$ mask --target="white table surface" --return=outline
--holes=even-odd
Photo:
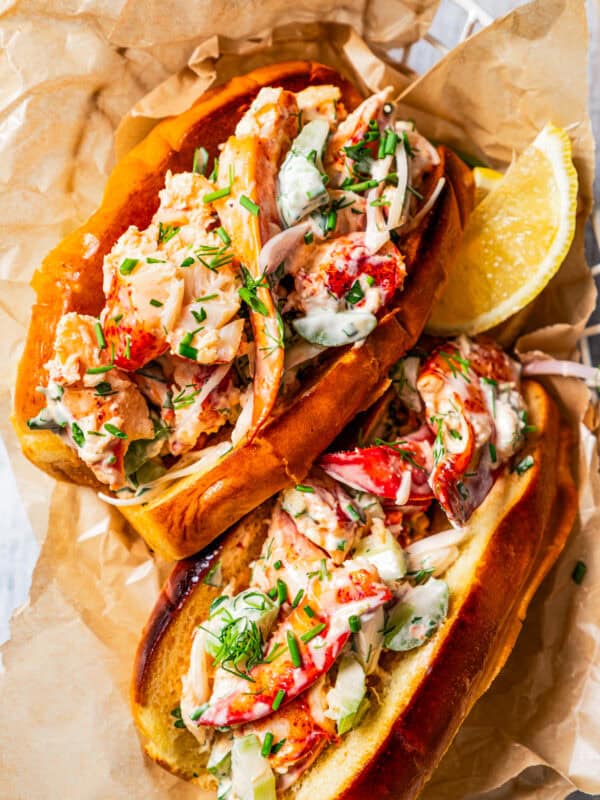
[[[39,550],[18,495],[16,485],[4,445],[0,439],[0,539],[0,643],[9,637],[9,619],[14,610],[26,601],[32,574]],[[600,76],[600,3],[596,0],[588,0],[588,11],[591,39],[591,76]],[[445,16],[445,9],[443,4],[433,24],[432,33],[444,42],[454,43],[459,37],[456,17]],[[436,61],[434,52],[428,47],[419,47],[413,51],[410,65],[420,73]],[[489,12],[493,18],[523,4],[509,0],[479,0],[479,6]],[[597,81],[592,77],[591,111],[596,140],[600,143],[600,89]],[[598,263],[600,256],[595,246],[590,243],[588,259],[593,263]],[[595,184],[596,203],[600,205],[600,177],[597,173]],[[593,347],[594,363],[600,363],[600,345],[596,353]],[[596,229],[600,234],[600,211],[596,209]],[[590,796],[572,795],[573,800]]]

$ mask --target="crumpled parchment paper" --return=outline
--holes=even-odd
[[[0,427],[32,525],[43,545],[27,607],[13,620],[12,639],[3,650],[4,671],[0,678],[5,710],[0,717],[0,797],[38,799],[198,798],[198,792],[144,759],[128,709],[128,681],[137,640],[168,565],[156,563],[116,511],[103,505],[89,489],[54,484],[23,459],[8,422],[11,386],[33,299],[27,281],[46,251],[96,207],[115,152],[125,152],[162,117],[183,110],[209,86],[266,62],[300,57],[319,59],[340,69],[368,91],[392,83],[423,132],[495,165],[505,166],[548,120],[569,128],[581,185],[577,235],[564,266],[540,299],[497,332],[504,342],[519,338],[520,351],[540,349],[560,357],[573,356],[575,342],[594,303],[593,285],[583,257],[583,223],[591,204],[593,145],[587,113],[586,34],[584,0],[538,0],[510,14],[457,48],[417,82],[375,56],[362,37],[378,48],[416,41],[427,30],[438,4],[427,0],[348,2],[342,7],[309,0],[300,3],[166,0],[138,3],[121,0],[18,0],[4,4],[0,16],[0,320],[1,331]],[[515,649],[502,673],[475,707],[424,793],[426,800],[526,798],[561,800],[572,788],[600,792],[600,686],[599,551],[595,541],[600,523],[600,486],[595,438],[582,426],[578,463],[581,516],[562,556],[536,596]],[[589,396],[584,388],[565,378],[550,385],[573,421],[582,419]],[[575,585],[569,576],[578,558],[589,567],[582,586]]]

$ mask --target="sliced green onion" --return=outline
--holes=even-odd
[[[288,631],[286,635],[288,648],[293,666],[297,668],[302,667],[302,661],[297,640],[292,632]]]
[[[203,197],[203,202],[207,204],[223,198],[229,196],[231,190],[232,189],[228,186],[213,192],[205,194]]]
[[[88,368],[86,371],[86,374],[100,374],[108,372],[114,368],[114,364],[112,362],[111,364],[104,366]]]
[[[261,755],[265,758],[270,755],[273,742],[273,735],[271,732],[267,732],[264,738],[261,750]]]
[[[355,280],[350,289],[346,295],[345,299],[349,304],[353,305],[359,302],[364,298],[364,293],[359,280]]]
[[[288,592],[287,585],[282,579],[278,579],[276,584],[277,592],[277,598],[280,605],[286,601]]]
[[[312,232],[310,231],[309,231],[304,234],[304,243],[308,245],[312,243],[314,237]]]
[[[193,721],[197,721],[208,708],[208,703],[206,703],[201,706],[195,709],[190,715],[190,719]]]
[[[302,492],[305,493],[314,493],[315,489],[312,487],[307,485],[297,484],[295,487],[296,491]]]
[[[104,335],[102,326],[99,321],[94,324],[95,333],[98,344],[100,349],[104,349],[106,346],[106,341]]]
[[[110,423],[105,423],[103,427],[107,432],[116,437],[122,439],[126,439],[128,438],[127,434],[115,426]]]
[[[198,352],[197,348],[195,348],[187,344],[182,341],[179,345],[178,350],[179,355],[192,360],[197,360]]]
[[[187,257],[181,262],[180,267],[184,268],[193,265],[195,260],[193,257],[189,256],[190,257]]]
[[[304,589],[300,589],[294,598],[292,602],[292,608],[296,608],[298,606],[304,595]]]
[[[361,629],[361,621],[359,617],[355,615],[351,615],[348,620],[350,630],[354,633],[358,633]]]
[[[349,191],[359,192],[374,188],[381,182],[376,179],[370,179],[357,183],[351,184],[343,188]]]
[[[79,425],[75,421],[71,425],[71,434],[74,441],[78,447],[83,447],[85,440],[85,436],[82,430]]]
[[[286,690],[280,689],[277,693],[275,698],[272,704],[272,710],[277,711],[281,705],[286,695]]]
[[[398,141],[398,136],[394,131],[390,131],[388,136],[385,142],[384,152],[385,156],[389,156],[394,154],[395,152]]]
[[[497,460],[496,448],[494,444],[495,443],[489,442],[488,447],[489,447],[489,451],[492,462],[496,462]]]
[[[331,231],[335,230],[336,225],[337,221],[337,213],[335,209],[331,209],[328,214],[326,218],[326,225],[325,227],[326,231]]]
[[[314,610],[308,605],[305,605],[303,609],[306,614],[309,618],[314,618],[315,614]]]
[[[201,323],[205,321],[207,316],[206,312],[204,308],[201,308],[199,312],[193,309],[191,311],[192,315],[197,322]]]
[[[519,462],[516,466],[514,470],[518,475],[522,475],[531,468],[534,464],[534,460],[532,456],[528,455]]]
[[[166,261],[164,260],[150,257],[146,257],[146,262],[149,264],[162,263],[166,263]]]
[[[308,643],[322,632],[326,627],[326,623],[319,623],[311,629],[305,633],[300,636],[300,638],[304,643]]]
[[[231,239],[224,227],[222,226],[216,229],[216,233],[223,242],[227,245],[231,244]]]
[[[258,216],[260,212],[260,207],[249,198],[245,195],[241,195],[239,201],[240,205],[250,212],[253,216]]]
[[[154,298],[153,297],[150,301],[150,305],[151,305],[158,308],[163,306],[163,303],[160,301]]]
[[[131,274],[139,262],[139,259],[129,258],[124,259],[119,268],[119,272],[123,275],[127,275]]]
[[[279,570],[281,569],[283,565],[281,560],[278,560],[273,563],[274,569]]]

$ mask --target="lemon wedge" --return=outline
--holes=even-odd
[[[442,335],[461,333],[476,334],[499,324],[531,302],[544,288],[559,268],[568,251],[574,235],[577,198],[577,175],[571,159],[571,146],[567,132],[548,123],[530,145],[510,167],[502,179],[492,179],[493,185],[469,218],[456,262],[450,274],[447,287],[434,307],[427,329],[431,333]]]
[[[478,205],[491,190],[503,179],[504,175],[498,171],[485,167],[476,167],[473,171],[473,175],[475,186],[475,205]]]

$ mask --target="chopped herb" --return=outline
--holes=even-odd
[[[270,598],[274,600],[277,596],[277,589],[276,587],[272,587],[272,588],[268,590],[267,594]]]
[[[196,721],[204,714],[207,709],[209,704],[205,703],[197,708],[190,714],[190,718],[192,721]]]
[[[122,439],[126,439],[128,438],[127,434],[115,426],[110,423],[105,423],[103,427],[107,432],[116,437]]]
[[[433,421],[437,422],[437,431],[434,443],[433,452],[434,464],[438,464],[445,454],[445,448],[443,440],[443,430],[441,417],[437,417]]]
[[[202,323],[206,320],[207,316],[205,309],[201,308],[199,312],[193,309],[191,310],[191,314],[198,323]]]
[[[88,435],[91,435],[100,437],[104,437],[106,435],[98,431],[90,430],[88,432]]]
[[[460,353],[456,352],[452,352],[450,353],[442,350],[439,351],[439,355],[451,371],[453,377],[460,375],[468,383],[470,383],[468,372],[470,365],[470,361],[460,356]]]
[[[351,615],[348,620],[350,630],[354,633],[358,633],[361,629],[361,622],[360,617],[355,615]]]
[[[150,257],[146,257],[146,262],[149,264],[162,263],[166,263],[166,261],[164,260]]]
[[[411,146],[408,137],[407,132],[403,130],[402,137],[403,145],[407,155],[412,158],[415,154],[415,152]]]
[[[334,231],[336,226],[337,220],[337,214],[336,210],[332,208],[328,213],[326,219],[325,231]]]
[[[423,583],[434,573],[434,568],[423,568],[415,571],[411,571],[407,573],[407,577],[411,578],[418,585]]]
[[[272,710],[277,711],[281,705],[286,695],[286,690],[280,689],[277,693],[275,698],[272,704]]]
[[[281,569],[283,565],[281,560],[278,560],[274,562],[273,566],[275,570],[279,570]]]
[[[298,668],[302,666],[302,661],[297,640],[292,632],[288,631],[286,635],[288,649],[290,653],[291,660],[294,667]]]
[[[255,682],[250,674],[253,667],[263,662],[262,650],[263,646],[262,636],[257,623],[243,616],[238,618],[233,618],[223,627],[218,636],[220,645],[214,657],[214,664],[229,672],[250,682]]]
[[[299,604],[304,594],[304,589],[300,589],[294,598],[292,602],[292,608],[296,608]]]
[[[215,232],[224,243],[226,245],[231,245],[231,239],[224,227],[220,225]]]
[[[528,455],[520,461],[513,470],[519,475],[521,475],[528,471],[534,464],[534,459],[532,455]]]
[[[178,719],[182,719],[182,714],[180,706],[177,706],[170,711],[170,715]]]
[[[113,317],[113,319],[114,323],[118,325],[118,323],[122,320],[123,316],[123,314],[122,313]]]
[[[79,425],[75,421],[71,425],[71,434],[73,439],[75,443],[78,447],[83,447],[85,442],[85,437],[83,432]]]
[[[209,180],[213,182],[217,181],[218,173],[218,169],[219,161],[217,157],[215,157],[214,160],[213,165],[213,169],[209,177]]]
[[[371,207],[379,207],[390,206],[391,202],[388,200],[384,198],[379,198],[375,200],[370,202]]]
[[[250,212],[253,216],[258,216],[260,212],[260,207],[249,198],[245,195],[241,194],[239,201],[240,205]]]
[[[204,302],[209,301],[218,297],[218,296],[217,292],[213,294],[209,295],[197,298],[196,298],[194,302]]]
[[[100,374],[105,373],[113,369],[115,365],[112,362],[111,364],[104,366],[88,368],[86,371],[86,374]]]
[[[103,350],[106,346],[106,342],[101,324],[98,320],[94,325],[94,329],[99,348]]]
[[[375,279],[374,277],[370,275],[366,275],[365,278],[367,284],[371,287],[375,285]]]
[[[204,175],[207,167],[209,154],[207,150],[203,147],[198,147],[200,148],[195,149],[194,154],[192,168],[192,172],[198,174]]]
[[[251,308],[251,310],[264,316],[268,316],[269,312],[265,304],[258,296],[258,289],[262,287],[267,288],[267,284],[263,275],[258,280],[254,278],[248,269],[242,265],[241,269],[244,285],[238,292],[241,299],[244,302]]]
[[[174,727],[179,729],[183,729],[185,728],[185,724],[183,720],[182,719],[178,719],[174,721]]]
[[[205,204],[211,203],[218,200],[230,195],[231,189],[229,185],[218,190],[205,194],[202,199]]]
[[[273,741],[273,734],[270,732],[266,732],[261,749],[261,755],[265,758],[269,756],[271,752]]]
[[[107,396],[117,393],[113,389],[111,384],[107,381],[102,381],[95,386],[95,394],[98,396]]]
[[[181,262],[180,267],[183,268],[188,267],[194,264],[195,259],[191,256],[188,256]]]
[[[209,617],[211,617],[220,605],[221,605],[229,599],[227,595],[222,595],[212,600],[209,610]]]
[[[283,651],[285,650],[285,646],[281,643],[277,643],[269,655],[265,657],[264,662],[266,663],[270,663],[282,655]]]
[[[182,341],[179,345],[178,350],[179,355],[192,360],[196,361],[198,354],[198,349],[186,344]]]
[[[457,489],[460,495],[463,500],[467,500],[469,496],[469,492],[462,481],[458,481],[457,484]]]
[[[351,519],[356,522],[356,521],[360,521],[360,515],[352,504],[349,504],[346,508]]]
[[[306,614],[309,618],[314,618],[315,614],[314,610],[308,605],[305,605],[303,609]]]
[[[370,179],[356,183],[351,183],[343,187],[344,188],[349,191],[360,192],[373,188],[379,185],[380,181],[376,179]]]
[[[587,566],[584,561],[578,560],[576,563],[571,576],[573,581],[578,585],[581,585],[587,571]]]
[[[169,390],[166,394],[165,399],[163,403],[162,408],[172,410],[174,409],[172,398],[172,394]]]
[[[271,754],[274,755],[281,749],[287,740],[287,738],[283,738],[272,747]]]
[[[159,308],[163,306],[163,303],[160,301],[154,298],[153,298],[149,301],[151,306]]]
[[[453,429],[449,429],[449,433],[452,438],[458,440],[462,440],[462,436],[460,432],[457,430]]]
[[[423,466],[416,461],[412,452],[401,446],[407,444],[406,440],[401,440],[393,442],[387,441],[380,438],[375,438],[373,444],[377,446],[385,446],[391,448],[401,456],[403,460],[407,461],[411,466],[424,472],[428,471]]]
[[[119,268],[119,271],[123,276],[131,274],[139,262],[139,259],[129,258],[124,259]]]
[[[308,245],[312,243],[314,238],[313,234],[310,230],[304,234],[304,243]]]
[[[164,225],[159,221],[158,240],[157,238],[158,243],[167,243],[171,239],[180,231],[180,226]]]
[[[338,542],[338,543],[336,547],[336,550],[340,551],[344,551],[346,547],[346,541],[347,540],[343,539]]]
[[[346,295],[345,299],[349,304],[354,305],[364,298],[364,293],[359,280],[355,280],[350,289]]]
[[[287,585],[282,579],[278,579],[276,584],[277,596],[278,601],[281,606],[287,600],[288,590]]]
[[[496,462],[497,460],[496,448],[494,444],[495,443],[489,442],[488,447],[489,447],[489,451],[492,462]]]
[[[125,351],[124,355],[127,360],[129,360],[131,356],[131,337],[128,333],[126,336],[126,344]]]
[[[384,152],[384,156],[392,156],[395,152],[398,141],[398,135],[393,131],[386,131],[388,135],[385,141]]]
[[[299,484],[295,485],[295,490],[300,492],[307,493],[314,493],[315,489],[311,486]]]
[[[303,643],[308,643],[322,632],[326,627],[326,623],[319,623],[311,629],[305,633],[299,636]]]

